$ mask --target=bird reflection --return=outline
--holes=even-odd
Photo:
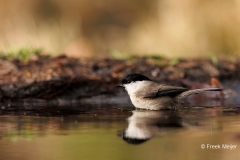
[[[140,144],[147,141],[156,136],[160,136],[165,135],[172,130],[176,129],[180,129],[184,127],[181,123],[181,117],[179,117],[177,112],[169,111],[170,110],[160,111],[140,110],[134,110],[132,116],[128,118],[128,126],[126,130],[121,135],[123,140],[130,144]]]

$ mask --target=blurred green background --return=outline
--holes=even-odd
[[[206,57],[210,55],[215,55],[219,56],[223,55],[232,56],[240,55],[239,51],[240,45],[240,0],[230,0],[226,1],[220,0],[152,0],[150,1],[142,0],[70,0],[66,1],[54,0],[0,0],[0,51],[5,52],[30,46],[43,49],[46,53],[59,54],[63,53],[75,57],[108,56],[116,52],[138,55],[162,54],[168,57]]]

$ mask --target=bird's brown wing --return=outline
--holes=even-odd
[[[174,97],[181,93],[186,92],[184,91],[188,91],[188,90],[187,88],[172,86],[162,85],[162,87],[158,90],[157,95],[158,97],[167,96]]]
[[[161,85],[157,83],[152,83],[150,84],[143,89],[138,91],[136,94],[136,96],[143,98],[154,98],[167,96],[172,97],[174,97],[178,95],[183,92],[187,91],[188,89],[182,87],[170,86],[165,85]]]

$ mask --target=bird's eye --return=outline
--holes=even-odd
[[[123,79],[122,82],[122,84],[125,84],[130,83],[125,79]]]

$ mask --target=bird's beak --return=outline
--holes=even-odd
[[[120,84],[115,85],[115,87],[125,87],[121,84],[123,83],[118,83]]]

